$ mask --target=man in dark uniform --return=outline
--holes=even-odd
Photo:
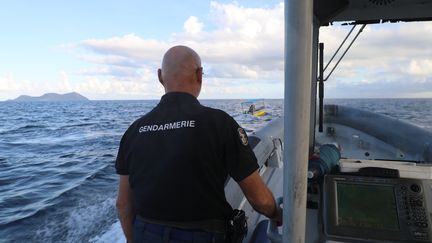
[[[117,205],[120,221],[128,242],[225,242],[226,223],[232,213],[232,208],[226,200],[224,192],[225,181],[229,175],[239,184],[244,194],[255,210],[274,220],[280,225],[282,221],[281,209],[276,204],[273,195],[263,182],[257,171],[258,167],[256,158],[248,142],[246,133],[235,120],[223,111],[202,106],[197,99],[201,89],[203,71],[200,58],[196,52],[185,46],[175,46],[168,50],[163,58],[162,68],[158,70],[159,81],[164,86],[166,94],[162,97],[160,103],[151,111],[134,122],[122,137],[116,163],[116,170],[120,177]]]

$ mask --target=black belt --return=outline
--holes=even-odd
[[[192,242],[199,234],[199,238],[211,242],[215,236],[215,233],[213,233],[201,231],[195,232],[197,231],[185,230],[168,226],[149,223],[145,223],[145,227],[146,231],[147,231],[160,236],[163,237],[167,229],[170,229],[169,233],[170,239],[175,240],[183,241],[187,241]]]
[[[136,217],[141,220],[147,223],[151,224],[160,225],[187,230],[198,230],[206,232],[217,233],[226,233],[227,225],[226,221],[214,219],[206,220],[190,221],[180,222],[166,221],[162,221],[150,219],[148,219],[138,214]]]

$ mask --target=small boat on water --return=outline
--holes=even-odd
[[[249,135],[249,141],[257,157],[260,167],[260,176],[277,197],[284,210],[284,225],[279,228],[253,210],[233,180],[227,182],[225,188],[227,199],[232,206],[244,210],[248,217],[249,232],[244,242],[258,243],[299,242],[317,243],[324,242],[339,243],[343,242],[364,243],[416,242],[421,243],[432,242],[432,133],[418,127],[389,117],[344,106],[323,104],[324,80],[323,49],[319,41],[320,27],[329,25],[335,22],[343,22],[355,26],[369,24],[422,21],[432,21],[432,0],[285,0],[285,82],[284,117],[273,120],[265,127]]]
[[[265,108],[265,104],[264,99],[251,99],[241,102],[241,107],[243,115],[244,114],[249,114],[255,116],[263,116],[267,114],[268,113],[264,110]]]

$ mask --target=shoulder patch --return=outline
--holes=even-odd
[[[248,144],[248,138],[246,133],[244,129],[240,127],[237,130],[239,138],[241,142],[244,146],[247,146]]]

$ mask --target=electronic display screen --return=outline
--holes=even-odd
[[[397,210],[393,186],[385,185],[376,185],[354,184],[339,182],[336,184],[337,198],[337,209],[336,213],[338,226],[343,226],[368,228],[387,230],[399,230],[399,226]]]

